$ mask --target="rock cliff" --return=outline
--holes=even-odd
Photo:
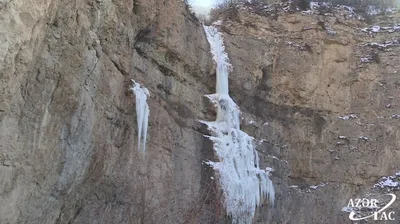
[[[111,0],[88,1],[33,0],[29,1],[0,1],[0,74],[1,98],[0,115],[1,119],[0,138],[0,223],[181,223],[192,204],[201,195],[202,156],[204,138],[197,130],[201,126],[195,119],[207,116],[208,110],[203,104],[203,95],[210,92],[206,84],[211,75],[212,65],[209,49],[202,26],[181,1]],[[151,90],[148,150],[144,156],[137,153],[135,97],[129,90],[132,78]]]
[[[215,92],[215,74],[209,48],[202,25],[180,0],[95,0],[2,0],[0,7],[0,223],[225,223],[211,169],[202,162],[214,158],[211,143],[203,136],[208,131],[197,119],[214,120],[215,110],[203,95]],[[230,94],[242,111],[242,128],[255,138],[263,167],[270,166],[276,169],[271,178],[276,190],[276,205],[262,207],[254,220],[258,223],[349,223],[348,214],[341,212],[350,198],[363,197],[382,176],[393,175],[399,171],[400,113],[400,83],[399,32],[361,30],[370,25],[344,13],[320,15],[312,12],[304,13],[255,8],[250,6],[228,10],[221,16],[218,28],[222,32],[233,69],[230,79]],[[146,154],[137,152],[137,130],[134,94],[127,90],[132,86],[131,78],[149,89],[150,119]],[[384,27],[400,23],[398,13],[388,18],[376,17],[372,24]]]
[[[366,193],[378,191],[372,188],[382,176],[393,175],[400,170],[399,131],[399,78],[400,62],[398,41],[400,37],[399,29],[372,31],[371,26],[393,27],[399,23],[399,13],[387,16],[375,17],[367,23],[358,19],[356,15],[342,8],[336,9],[329,13],[322,13],[317,10],[302,12],[287,12],[283,6],[271,7],[247,6],[228,9],[221,16],[216,24],[225,34],[225,43],[234,68],[230,80],[232,97],[241,108],[244,115],[243,124],[246,132],[254,136],[259,144],[259,151],[264,154],[264,164],[277,169],[272,178],[277,192],[276,207],[263,209],[258,219],[258,223],[351,223],[347,214],[340,211],[348,204],[350,198],[362,198]]]

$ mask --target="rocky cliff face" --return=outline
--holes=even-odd
[[[341,9],[330,14],[321,15],[316,11],[289,13],[272,8],[247,6],[228,10],[221,16],[220,29],[225,32],[225,40],[228,53],[234,66],[233,73],[230,77],[232,97],[242,109],[244,116],[243,124],[247,133],[251,133],[259,144],[259,151],[263,153],[265,164],[276,168],[273,178],[277,192],[277,205],[273,208],[262,209],[258,222],[264,223],[349,223],[348,214],[340,211],[348,204],[350,198],[362,197],[367,193],[376,192],[371,188],[383,176],[393,175],[400,170],[399,131],[399,76],[400,66],[398,41],[400,37],[399,30],[372,32],[366,32],[360,29],[372,26],[360,20],[349,12]],[[388,17],[376,17],[370,24],[391,27],[399,22],[398,14],[393,14]],[[392,41],[392,44],[382,45],[385,41]]]
[[[207,42],[201,24],[190,14],[182,1],[145,1],[135,0],[113,1],[109,0],[91,1],[32,0],[28,1],[0,1],[0,85],[1,94],[0,115],[1,119],[0,144],[0,223],[181,223],[192,204],[201,194],[203,135],[196,130],[200,127],[196,119],[206,116],[207,110],[203,105],[203,95],[210,92],[205,84],[209,78],[212,66]],[[147,153],[143,156],[137,152],[137,135],[134,94],[126,90],[132,85],[131,79],[138,81],[150,90],[150,127]]]
[[[222,218],[219,202],[211,197],[214,187],[210,170],[201,162],[213,158],[211,145],[203,135],[207,133],[196,119],[213,120],[215,115],[203,95],[214,92],[215,79],[209,48],[202,26],[181,1],[141,0],[127,0],[119,1],[8,0],[0,2],[0,208],[0,223],[218,223]],[[380,177],[394,174],[399,168],[400,117],[399,48],[395,45],[380,49],[362,44],[399,39],[399,32],[366,33],[356,29],[368,26],[358,20],[339,16],[303,15],[299,13],[266,13],[248,8],[233,11],[220,25],[234,69],[230,79],[230,93],[243,112],[242,127],[255,138],[264,164],[275,168],[272,178],[277,192],[275,207],[262,207],[255,221],[261,223],[347,223],[349,218],[339,210],[347,204],[349,199],[367,193]],[[137,133],[134,95],[128,91],[132,78],[149,89],[150,120],[146,155],[137,152]],[[374,21],[385,25],[388,18]],[[395,14],[390,23],[400,22]],[[368,58],[368,63],[361,62],[361,58]]]

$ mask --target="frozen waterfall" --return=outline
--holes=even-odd
[[[144,87],[141,87],[141,85],[133,80],[132,79],[133,85],[133,86],[129,89],[135,93],[136,101],[137,126],[138,128],[138,150],[145,153],[148,125],[149,112],[149,107],[147,103],[147,97],[150,96],[148,89]],[[141,141],[143,137],[143,146],[141,146]]]
[[[207,125],[213,136],[207,136],[214,144],[214,150],[219,160],[218,162],[208,162],[216,171],[223,194],[224,205],[228,214],[232,217],[233,223],[240,224],[251,224],[257,207],[261,205],[264,198],[268,198],[270,203],[274,204],[274,188],[272,182],[269,178],[269,171],[260,168],[258,154],[253,143],[253,138],[240,130],[240,121],[239,119],[240,111],[238,107],[229,95],[229,90],[228,77],[231,67],[228,56],[225,50],[222,36],[214,26],[204,26],[208,41],[211,47],[211,51],[213,58],[217,65],[217,80],[216,89],[217,93],[206,96],[218,106],[217,114],[217,118],[215,122],[200,121]]]

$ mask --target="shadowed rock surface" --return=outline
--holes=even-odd
[[[0,85],[1,97],[0,116],[1,120],[0,143],[0,223],[181,223],[192,204],[201,195],[202,155],[204,138],[197,130],[200,126],[196,119],[205,116],[206,108],[203,104],[203,95],[210,92],[205,84],[210,75],[212,66],[209,49],[202,26],[188,11],[182,1],[82,1],[33,0],[29,1],[1,1],[0,6]],[[128,91],[132,78],[151,90],[148,150],[144,156],[137,152],[137,135],[134,94]]]

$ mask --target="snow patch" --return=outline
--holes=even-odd
[[[400,41],[398,40],[394,40],[392,41],[386,41],[382,43],[379,43],[373,42],[360,45],[360,46],[364,47],[362,46],[368,46],[374,48],[378,48],[376,49],[382,50],[392,47],[394,47],[400,45]]]
[[[310,10],[305,11],[301,11],[303,15],[320,14],[319,10],[320,11],[322,9],[330,9],[339,11],[343,12],[344,11],[346,15],[350,18],[356,18],[361,19],[361,16],[355,13],[355,12],[354,8],[349,6],[343,5],[333,5],[332,3],[326,2],[310,2]],[[334,14],[330,13],[325,13],[322,15],[331,16]]]
[[[365,56],[361,58],[360,57],[360,62],[363,63],[373,63],[375,61],[374,56],[370,55],[367,55]]]
[[[396,119],[400,119],[400,114],[393,114],[391,117],[391,118]]]
[[[337,34],[337,32],[331,28],[326,28],[327,35],[328,34],[330,35],[333,36]]]
[[[376,7],[377,6],[369,5],[367,10],[367,14],[370,15],[377,15],[381,13],[381,10]]]
[[[400,189],[400,172],[397,172],[395,176],[391,176],[383,177],[374,185],[374,188],[378,188],[383,189],[383,188],[396,189]]]
[[[289,41],[285,42],[290,46],[294,47],[302,51],[306,49],[304,47],[299,45],[299,44]]]
[[[345,120],[357,119],[359,117],[357,115],[353,114],[348,114],[350,115],[341,116],[337,117],[340,119]]]
[[[218,20],[212,23],[214,24],[211,25],[216,26],[221,26],[223,22],[222,20]]]
[[[367,13],[369,15],[375,16],[376,15],[382,14],[386,12],[387,13],[395,13],[399,10],[395,8],[386,8],[386,9],[382,11],[382,10],[373,5],[369,5],[371,6],[368,6]]]
[[[367,27],[360,29],[362,32],[369,33],[388,33],[399,32],[400,30],[400,25],[386,26],[379,26],[375,25],[373,26]]]
[[[352,207],[343,207],[341,210],[341,211],[350,213],[350,212],[354,211],[354,208]]]
[[[290,188],[296,188],[299,192],[303,192],[310,193],[313,191],[317,190],[318,188],[326,186],[329,183],[325,183],[323,182],[317,185],[313,185],[306,187],[308,186],[304,186],[301,188],[297,185],[292,185],[288,187]]]

